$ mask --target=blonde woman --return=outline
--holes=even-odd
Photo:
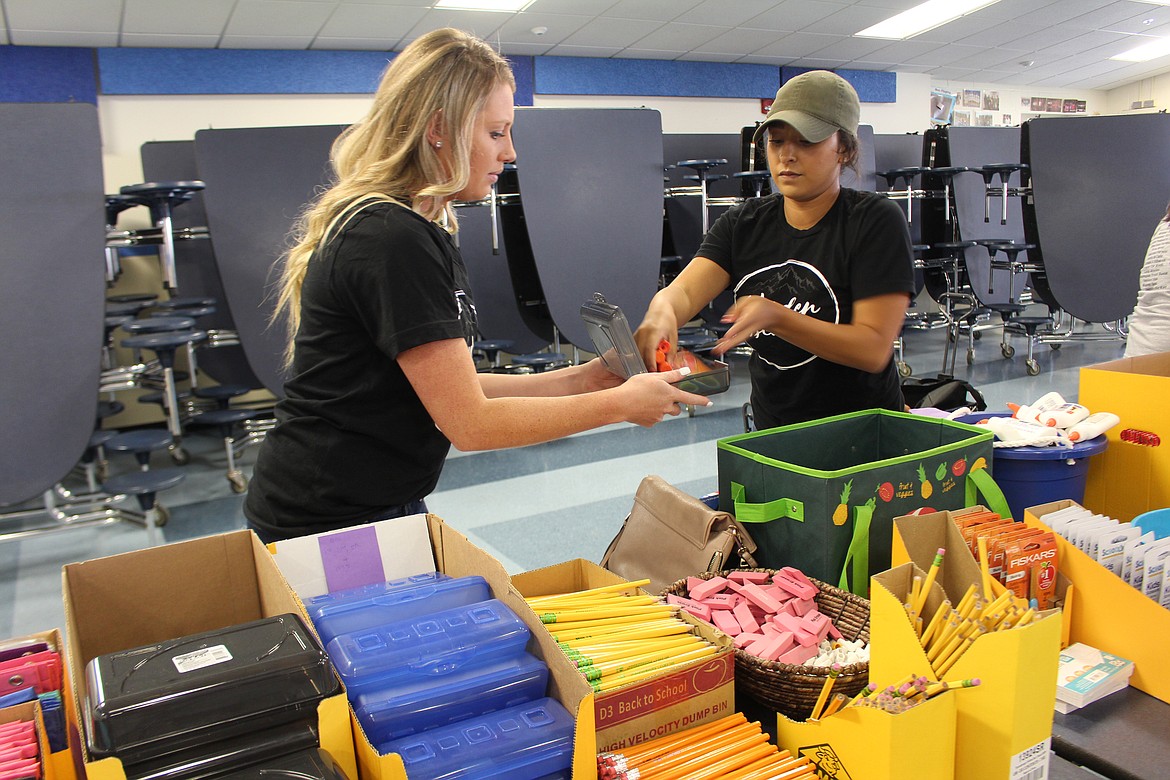
[[[511,139],[514,81],[507,62],[482,41],[458,30],[440,29],[413,41],[386,69],[367,117],[345,131],[332,149],[336,183],[307,210],[284,264],[278,307],[290,321],[287,392],[277,408],[278,424],[261,447],[244,509],[249,526],[267,542],[423,511],[451,445],[466,451],[529,445],[624,420],[647,427],[678,413],[682,404],[707,405],[707,399],[674,388],[682,372],[637,376],[623,383],[597,360],[570,368],[529,376],[477,373],[468,347],[476,336],[475,310],[465,268],[452,235],[457,230],[452,201],[484,199],[506,163],[516,159]]]

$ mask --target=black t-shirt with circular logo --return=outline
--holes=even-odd
[[[828,213],[811,229],[799,230],[786,223],[781,195],[751,199],[728,210],[712,225],[697,254],[718,263],[731,277],[735,297],[761,295],[801,313],[831,323],[851,323],[854,300],[898,292],[914,294],[912,248],[904,214],[898,206],[882,196],[844,188]],[[892,359],[882,371],[871,373],[834,363],[806,351],[764,330],[747,341],[754,350],[749,365],[753,388],[752,408],[758,430],[868,408],[903,409],[898,375]]]
[[[428,413],[395,359],[401,352],[434,341],[459,337],[470,345],[476,336],[475,310],[463,261],[450,236],[436,225],[397,203],[377,202],[359,209],[310,260],[302,290],[301,319],[291,376],[276,410],[278,423],[258,455],[244,513],[258,527],[288,536],[316,533],[365,521],[381,510],[424,498],[435,487],[450,445]]]

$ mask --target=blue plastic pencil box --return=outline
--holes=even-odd
[[[494,778],[513,780],[534,780],[541,778],[570,777],[572,760],[573,719],[563,706],[550,697],[377,745],[380,754],[397,753],[402,757],[409,780],[486,780]]]
[[[336,592],[313,598],[305,602],[306,610],[324,644],[339,635],[372,628],[390,623],[490,599],[492,594],[485,580],[479,576],[453,578],[438,572],[434,572]]]
[[[548,679],[547,664],[526,652],[516,656],[484,664],[460,665],[449,670],[426,668],[393,686],[357,695],[352,700],[355,712],[370,743],[374,745],[460,720],[543,698],[546,694]]]
[[[530,636],[530,630],[513,611],[500,601],[492,599],[364,630],[339,635],[329,642],[326,649],[352,700],[355,695],[393,686],[415,678],[421,674],[436,674],[476,663],[483,664],[518,654],[524,650]]]

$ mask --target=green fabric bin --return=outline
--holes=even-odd
[[[868,592],[869,576],[890,568],[893,518],[922,510],[956,510],[976,503],[976,480],[984,492],[996,492],[988,474],[991,467],[993,433],[983,428],[933,417],[874,409],[729,437],[718,441],[719,507],[745,523],[759,547],[756,560],[764,567],[796,566],[810,576],[865,596]]]

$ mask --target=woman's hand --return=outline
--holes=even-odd
[[[645,427],[650,427],[659,422],[667,415],[674,416],[679,414],[683,405],[708,406],[712,403],[707,397],[683,391],[669,383],[679,381],[690,373],[690,369],[685,367],[667,372],[640,374],[634,376],[625,382],[620,391],[628,396],[622,400],[626,421]]]
[[[759,331],[768,331],[775,332],[779,330],[782,320],[790,311],[784,306],[761,296],[747,296],[736,301],[723,316],[721,321],[733,325],[718,341],[712,352],[717,355],[722,355],[730,349],[743,343]]]
[[[657,354],[662,343],[666,341],[667,347],[665,354],[666,362],[674,365],[676,358],[678,333],[672,322],[669,322],[667,317],[656,317],[649,313],[634,333],[634,340],[640,355],[649,372],[653,373],[658,370]]]

